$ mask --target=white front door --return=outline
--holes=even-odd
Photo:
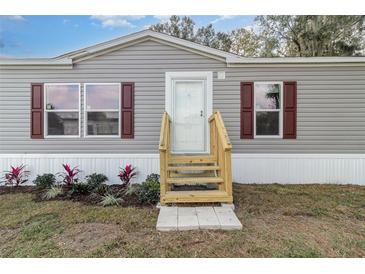
[[[208,107],[208,100],[212,98],[208,94],[208,86],[209,86],[207,77],[194,77],[187,75],[180,75],[178,74],[170,79],[170,96],[168,111],[171,118],[171,149],[173,153],[207,153],[208,151],[209,138],[207,128],[208,130],[208,117],[211,113],[211,108]]]

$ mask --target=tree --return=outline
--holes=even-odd
[[[162,32],[176,37],[199,43],[203,45],[222,50],[226,51],[230,51],[231,43],[230,35],[226,33],[222,32],[215,32],[212,23],[206,26],[200,27],[195,33],[194,31],[195,23],[190,17],[184,16],[181,20],[180,16],[172,15],[168,21],[164,23],[160,23],[150,26],[150,29],[158,32]]]
[[[260,51],[262,47],[262,41],[261,41],[259,36],[251,29],[239,28],[240,29],[233,30],[230,35],[231,36],[231,40],[232,42],[230,50],[231,52],[242,56],[249,57],[256,57],[260,55]]]
[[[154,31],[165,33],[176,37],[188,40],[193,40],[194,38],[194,28],[195,24],[193,20],[191,18],[184,16],[181,20],[180,16],[172,15],[167,22],[163,23],[159,23],[150,26],[150,29]]]
[[[196,35],[195,36],[195,42],[214,48],[229,52],[231,47],[232,42],[229,34],[222,32],[218,32],[216,33],[212,24],[208,24],[207,26],[200,27],[197,31]]]
[[[311,15],[309,16],[259,16],[255,19],[261,29],[260,34],[261,38],[264,43],[263,47],[262,56],[271,56],[275,55],[284,56],[346,56],[361,55],[365,45],[364,30],[364,20],[365,16],[317,16]]]

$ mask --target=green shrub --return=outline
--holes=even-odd
[[[90,190],[92,191],[96,189],[105,182],[109,180],[108,179],[106,175],[97,173],[94,173],[87,176],[86,177],[86,182],[89,187]]]
[[[152,173],[146,177],[146,181],[155,181],[159,182],[160,178],[160,175],[158,174]]]
[[[55,186],[56,182],[56,178],[54,174],[48,173],[46,173],[42,175],[37,175],[36,179],[32,182],[39,188],[50,188],[54,186]]]
[[[90,189],[88,185],[84,183],[80,182],[81,183],[76,183],[72,184],[71,194],[72,192],[72,194],[81,195],[88,194],[90,191]]]
[[[57,186],[52,186],[51,188],[46,191],[43,195],[43,199],[44,199],[48,200],[53,199],[62,194],[63,192],[61,187]]]
[[[102,196],[102,199],[100,203],[103,206],[116,206],[120,205],[120,204],[123,200],[123,199],[116,196],[112,194],[104,194],[106,195]]]
[[[110,192],[110,188],[109,186],[105,184],[102,184],[100,185],[93,190],[91,191],[94,193],[102,196]]]
[[[134,195],[138,195],[138,193],[141,187],[141,184],[132,184],[134,185],[129,185],[126,189],[124,193],[125,195],[129,196]]]
[[[147,176],[146,181],[141,184],[136,192],[139,201],[143,204],[155,204],[159,202],[160,196],[160,190],[159,175],[155,174],[151,174]]]

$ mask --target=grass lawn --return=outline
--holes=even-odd
[[[88,206],[77,202],[61,201],[35,202],[31,193],[18,193],[0,195],[0,257],[365,257],[365,186],[313,185],[240,185],[234,184],[234,196],[237,215],[243,225],[243,231],[210,231],[156,232],[155,227],[158,212],[156,208],[112,207]]]

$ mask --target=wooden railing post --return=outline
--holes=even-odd
[[[159,148],[160,154],[160,200],[161,204],[164,204],[164,197],[166,193],[167,189],[167,181],[168,169],[167,171],[168,164],[168,160],[170,152],[169,153],[170,143],[169,139],[170,135],[169,131],[170,127],[169,124],[169,120],[167,112],[164,112],[161,125],[160,136]]]
[[[213,120],[209,122],[210,124],[210,154],[215,158],[217,158],[217,132],[215,120]]]

